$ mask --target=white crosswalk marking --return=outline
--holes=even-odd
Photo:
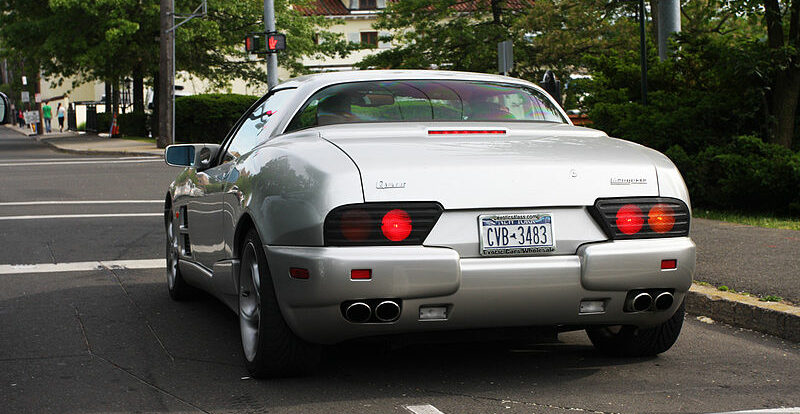
[[[439,410],[435,407],[429,404],[421,405],[408,406],[404,407],[415,414],[445,414]]]
[[[144,204],[148,203],[159,204],[164,203],[164,200],[88,200],[68,200],[66,201],[58,200],[52,201],[32,201],[10,202],[0,202],[0,207],[7,206],[22,206],[45,205],[80,205],[103,204]]]
[[[24,163],[20,162],[8,163],[0,163],[0,167],[11,167],[34,166],[58,166],[69,165],[92,164],[112,164],[135,163],[160,162],[165,162],[160,158],[147,158],[145,159],[132,159],[108,161],[63,161],[41,162],[26,162]]]
[[[17,220],[32,220],[55,219],[69,219],[92,218],[103,218],[126,217],[152,217],[163,216],[163,213],[109,213],[107,214],[74,214],[52,215],[35,215],[13,216],[0,216],[0,221]]]
[[[165,268],[166,264],[166,260],[162,258],[158,259],[122,260],[59,263],[27,264],[4,264],[0,265],[0,275],[11,275],[37,273],[55,273],[66,272],[87,271],[107,269],[150,269]]]

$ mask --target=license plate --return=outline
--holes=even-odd
[[[521,255],[535,253],[545,253],[555,251],[555,239],[553,233],[552,217],[550,213],[533,214],[481,215],[479,219],[480,241],[480,254],[486,256],[501,255]]]

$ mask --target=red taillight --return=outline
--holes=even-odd
[[[310,273],[308,269],[302,268],[297,268],[293,267],[288,270],[290,271],[289,272],[291,277],[297,279],[309,279],[310,277]]]
[[[367,280],[371,279],[371,269],[352,269],[351,272],[351,279],[354,280]]]
[[[655,204],[650,210],[648,216],[648,224],[652,230],[658,233],[666,233],[673,229],[675,223],[674,210],[669,206],[665,204]]]
[[[644,221],[642,215],[642,210],[637,206],[633,204],[626,204],[617,211],[616,218],[616,226],[621,232],[627,235],[631,235],[639,232],[642,228]]]
[[[357,242],[367,240],[372,231],[372,224],[370,215],[366,211],[359,209],[355,209],[343,212],[341,219],[341,233],[347,240]]]
[[[410,234],[412,230],[412,224],[410,216],[406,211],[399,209],[394,209],[384,214],[382,221],[381,230],[386,238],[392,241],[401,241],[407,238]]]

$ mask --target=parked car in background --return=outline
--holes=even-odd
[[[427,71],[361,71],[318,74],[293,79],[274,87],[245,113],[222,144],[171,145],[165,153],[168,164],[185,167],[166,193],[164,209],[168,289],[173,298],[183,298],[191,286],[209,291],[238,314],[245,364],[254,377],[279,376],[309,372],[319,360],[320,346],[363,337],[487,328],[550,327],[562,330],[584,329],[601,352],[624,356],[654,355],[668,350],[679,336],[684,314],[684,297],[691,284],[695,263],[695,246],[689,237],[690,201],[680,173],[664,155],[640,145],[606,136],[603,132],[572,125],[566,114],[540,87],[522,80],[485,74]]]

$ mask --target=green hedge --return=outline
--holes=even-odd
[[[694,205],[713,209],[782,214],[800,214],[800,154],[778,145],[766,143],[757,137],[749,136],[740,136],[733,139],[729,144],[721,146],[710,146],[696,154],[690,155],[681,147],[676,145],[671,147],[665,152],[679,168],[686,181]]]
[[[118,115],[118,121],[120,134],[124,136],[129,136],[148,137],[148,120],[149,116],[143,112],[132,112]]]
[[[221,143],[225,136],[238,119],[258,98],[254,96],[231,94],[203,94],[176,98],[176,127],[175,136],[180,142],[199,143]]]

